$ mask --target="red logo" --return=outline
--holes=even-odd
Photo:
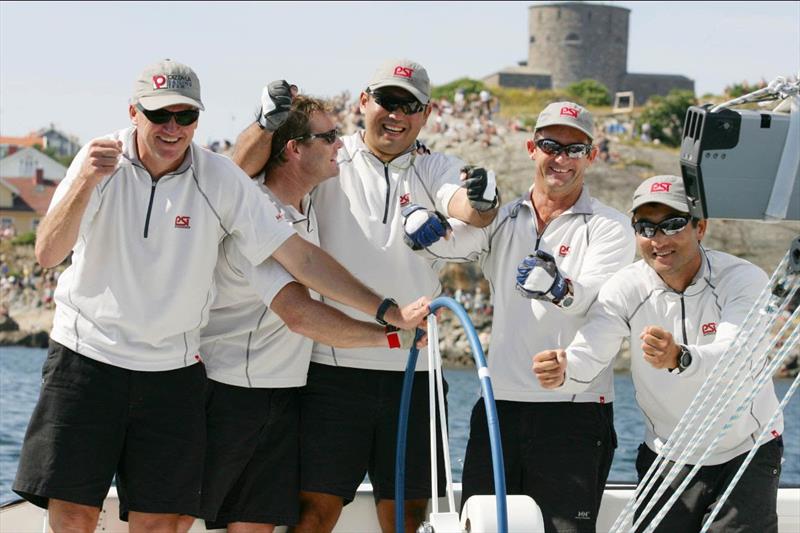
[[[394,70],[394,75],[409,78],[411,78],[414,70],[408,67],[396,66]]]
[[[195,354],[194,356],[195,360],[201,363],[204,362],[199,354]]]
[[[560,111],[560,116],[567,116],[578,119],[579,111],[577,108],[567,107],[562,107]]]
[[[702,333],[704,336],[711,335],[716,333],[717,325],[716,323],[712,322],[711,323],[703,324],[702,327]]]
[[[570,247],[566,245],[562,244],[559,249],[559,256],[564,257],[570,252]]]
[[[180,216],[176,216],[175,223],[175,227],[178,228],[186,229],[190,229],[190,216],[182,216],[178,215]]]
[[[672,183],[666,182],[657,182],[651,185],[650,193],[665,192],[669,192]]]
[[[276,216],[276,220],[281,220],[285,217],[284,216],[283,212],[278,212],[278,214]]]
[[[778,438],[780,435],[776,430],[772,430],[771,433],[772,434],[774,438]]]
[[[152,77],[153,84],[153,88],[156,89],[160,89],[166,86],[167,80],[166,76],[162,75],[156,75]]]
[[[410,193],[405,193],[407,194],[402,194],[399,199],[400,205],[401,207],[405,206],[410,203]]]

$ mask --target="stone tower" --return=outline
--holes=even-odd
[[[627,69],[627,60],[629,17],[630,10],[620,7],[572,2],[529,6],[529,49],[527,66],[531,71],[550,74],[553,89],[560,89],[583,79],[594,79],[604,84],[612,95],[624,85]]]

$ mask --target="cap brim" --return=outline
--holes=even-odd
[[[634,201],[630,211],[632,214],[637,209],[643,205],[651,203],[660,204],[665,205],[683,213],[689,213],[690,211],[687,203],[682,203],[672,200],[667,200],[655,198],[651,196],[642,196],[642,197]]]
[[[534,129],[538,130],[543,128],[557,125],[570,127],[580,131],[587,135],[590,141],[593,141],[594,137],[593,133],[582,127],[574,123],[560,120],[550,120],[552,121],[547,121],[543,124],[537,123]]]
[[[137,102],[147,110],[155,110],[174,105],[190,105],[204,112],[204,107],[202,102],[193,99],[186,96],[174,94],[163,94],[161,95],[140,97]]]
[[[387,80],[368,85],[369,89],[373,91],[385,87],[397,87],[405,90],[409,92],[420,102],[424,104],[429,104],[429,98],[411,84],[400,81]]]

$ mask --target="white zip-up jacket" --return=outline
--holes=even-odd
[[[631,337],[631,370],[638,404],[644,415],[646,430],[645,443],[655,452],[659,452],[714,366],[738,334],[741,324],[768,280],[764,272],[753,264],[725,253],[701,248],[703,256],[702,266],[692,282],[682,294],[673,290],[642,259],[615,274],[601,290],[596,303],[589,312],[588,319],[567,349],[566,383],[558,391],[580,391],[604,376],[624,337]],[[778,405],[773,386],[770,380],[756,398],[751,408],[736,421],[705,464],[721,464],[749,450]],[[676,342],[686,346],[692,354],[691,365],[681,373],[654,368],[644,359],[639,336],[646,326],[658,326],[672,333]],[[783,422],[781,416],[770,430],[775,437],[783,432]],[[697,461],[699,454],[692,457],[690,464]]]
[[[464,161],[439,153],[420,155],[410,151],[385,164],[370,152],[359,132],[342,138],[344,145],[339,152],[340,177],[324,181],[311,193],[319,224],[320,245],[362,282],[378,293],[395,299],[401,307],[425,295],[435,297],[442,291],[437,271],[431,268],[427,261],[413,253],[404,242],[401,209],[411,202],[447,214],[448,203],[460,186],[459,173]],[[356,368],[403,371],[408,355],[401,351],[384,348],[337,348],[315,343],[311,361],[325,364]],[[326,300],[328,304],[356,319],[370,321],[375,318],[335,302]],[[425,369],[428,363],[422,356],[418,361],[417,370]]]
[[[197,363],[201,327],[206,323],[213,296],[213,275],[220,241],[227,236],[252,264],[261,263],[294,233],[290,227],[276,220],[277,210],[246,174],[229,159],[192,144],[183,163],[177,170],[154,181],[139,160],[136,149],[135,130],[131,128],[107,136],[123,142],[123,156],[116,171],[96,186],[82,218],[78,238],[73,250],[72,263],[60,277],[55,293],[56,311],[50,338],[85,356],[122,368],[145,371],[165,371]],[[89,148],[85,148],[77,155],[55,193],[50,209],[61,201],[78,174]]]
[[[274,297],[288,284],[295,281],[275,259],[270,258],[254,267],[233,244],[230,239],[224,239],[221,245],[215,276],[217,295],[212,305],[208,324],[202,329],[200,350],[209,379],[240,387],[284,388],[304,386],[306,382],[313,341],[309,338],[291,331],[277,314],[269,308]],[[304,215],[291,205],[282,204],[265,185],[262,190],[273,202],[278,209],[280,219],[308,241],[318,245],[316,218],[307,196],[303,199]],[[310,290],[311,298],[320,299],[316,292]]]
[[[435,263],[478,261],[491,287],[494,312],[488,363],[496,399],[526,402],[612,402],[614,397],[613,376],[610,368],[581,393],[554,393],[541,387],[530,369],[532,356],[542,350],[569,343],[585,320],[586,313],[604,282],[614,273],[631,262],[635,253],[635,241],[629,220],[626,216],[591,197],[585,186],[580,197],[572,207],[548,223],[541,234],[537,232],[536,215],[530,200],[530,191],[518,199],[503,206],[492,224],[484,228],[476,228],[451,219],[453,234],[449,240],[440,240],[420,254],[429,258]],[[527,299],[515,289],[517,268],[523,259],[539,248],[553,256],[561,274],[571,280],[574,292],[574,303],[566,309],[544,301]]]

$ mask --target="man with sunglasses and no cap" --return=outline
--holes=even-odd
[[[179,514],[198,514],[206,432],[204,403],[206,378],[199,353],[200,335],[214,295],[213,277],[220,242],[226,238],[254,266],[272,257],[300,282],[327,296],[371,313],[383,299],[359,282],[327,254],[295,233],[268,199],[232,161],[192,143],[202,105],[199,81],[192,68],[166,59],[145,69],[136,83],[128,112],[134,127],[91,141],[76,157],[59,186],[37,234],[36,258],[45,268],[57,265],[72,252],[72,263],[59,280],[55,295],[56,311],[40,396],[29,425],[13,490],[36,505],[49,508],[50,524],[55,531],[94,531],[102,504],[116,472],[121,518],[129,520],[131,531],[176,531]],[[393,310],[386,316],[399,326],[412,328],[425,316],[425,304],[416,309]]]
[[[641,260],[619,271],[603,286],[582,327],[565,350],[545,350],[533,356],[533,372],[543,386],[557,394],[579,394],[605,377],[624,337],[630,339],[631,367],[637,402],[644,415],[646,436],[638,451],[636,466],[640,482],[709,374],[736,337],[743,321],[769,279],[763,271],[748,261],[701,246],[708,222],[690,217],[682,178],[668,175],[648,178],[634,191],[632,206],[632,221]],[[778,405],[771,379],[756,397],[749,411],[738,418],[658,527],[657,532],[699,531]],[[777,532],[776,498],[781,467],[783,419],[780,415],[768,430],[774,438],[761,446],[709,529],[714,532],[740,531]],[[679,475],[664,495],[665,500],[679,486],[685,476]],[[691,467],[704,451],[700,449],[689,461]],[[651,514],[642,523],[648,525]]]
[[[430,114],[430,82],[426,71],[419,63],[395,58],[382,64],[360,96],[360,107],[365,119],[365,130],[342,138],[344,145],[339,151],[340,177],[321,183],[311,195],[318,222],[320,245],[371,287],[385,291],[403,305],[416,293],[435,297],[441,291],[437,270],[408,250],[404,243],[401,210],[415,203],[476,225],[486,225],[494,218],[498,201],[494,184],[483,169],[465,168],[462,161],[439,153],[419,154],[415,151],[417,136]],[[406,355],[386,349],[366,348],[339,349],[315,342],[307,384],[302,393],[301,516],[296,531],[318,533],[333,530],[344,504],[353,500],[357,488],[368,471],[374,492],[379,522],[384,531],[394,531],[394,474],[397,419]],[[428,436],[428,392],[425,360],[419,360],[413,391],[408,440],[405,511],[407,529],[412,532],[424,518],[431,487]],[[270,142],[268,133],[254,124],[240,136],[233,159],[252,176],[263,166]],[[376,318],[331,303],[354,318],[383,320],[382,311],[398,304],[388,299]],[[440,492],[445,491],[441,475]]]
[[[417,236],[440,215],[424,210],[410,210],[404,226],[411,246],[435,262],[478,261],[491,286],[494,311],[488,361],[498,411],[508,493],[530,495],[542,509],[546,531],[593,532],[616,442],[613,426],[611,378],[580,394],[555,394],[543,388],[529,371],[531,354],[574,337],[603,282],[634,259],[632,231],[624,215],[593,198],[584,183],[586,171],[596,158],[597,148],[592,146],[594,126],[590,111],[572,102],[550,103],[538,116],[534,137],[525,145],[534,164],[533,187],[521,197],[503,206],[494,222],[481,230],[450,220],[453,236],[426,246]],[[494,493],[491,453],[483,398],[473,408],[464,466],[462,503],[473,495]]]

